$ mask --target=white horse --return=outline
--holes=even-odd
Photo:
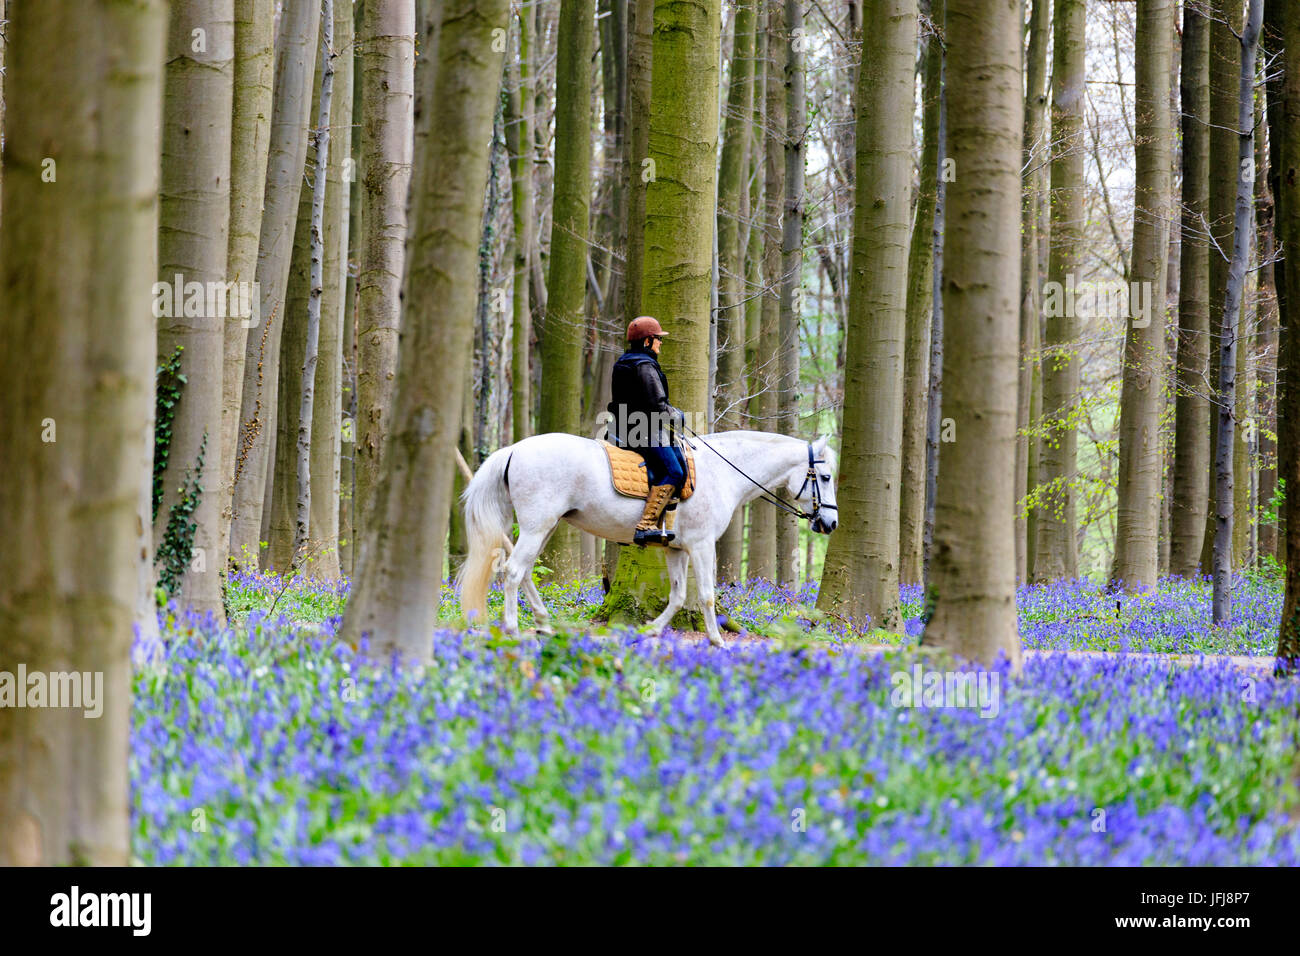
[[[504,564],[504,630],[518,634],[517,594],[521,583],[534,610],[539,632],[550,633],[549,614],[531,577],[535,561],[560,520],[598,537],[629,545],[645,501],[619,494],[613,487],[607,455],[599,441],[569,434],[553,433],[531,437],[495,452],[484,461],[462,494],[470,550],[456,581],[468,619],[486,619],[486,596],[502,555],[510,553]],[[836,460],[825,436],[811,442],[771,433],[737,430],[698,436],[691,440],[697,478],[693,494],[676,506],[675,540],[665,549],[670,591],[667,605],[650,626],[660,634],[684,603],[688,562],[694,564],[700,603],[711,644],[725,648],[714,607],[715,544],[740,506],[759,497],[766,489],[812,505],[811,511],[802,510],[816,532],[831,533],[838,523],[833,474]],[[518,541],[509,546],[512,506],[520,528]]]

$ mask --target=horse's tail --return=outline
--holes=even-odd
[[[462,608],[470,622],[476,617],[486,618],[486,599],[489,586],[494,576],[498,558],[505,555],[510,547],[510,528],[513,509],[507,483],[507,470],[513,447],[505,447],[489,456],[474,475],[462,494],[468,541],[468,554],[456,578]]]

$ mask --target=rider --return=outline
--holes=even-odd
[[[633,542],[639,545],[668,543],[675,537],[673,532],[659,529],[659,522],[671,498],[679,492],[688,477],[684,456],[663,427],[665,423],[685,416],[668,402],[667,379],[656,359],[665,333],[655,318],[642,315],[631,322],[627,331],[628,349],[613,365],[609,411],[615,422],[628,429],[619,442],[623,447],[639,452],[645,459],[650,487],[643,514],[635,529]]]

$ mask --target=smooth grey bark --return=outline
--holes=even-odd
[[[304,358],[301,375],[296,444],[296,503],[293,552],[295,565],[304,560],[311,536],[312,445],[312,424],[315,407],[316,374],[319,356],[322,296],[324,287],[324,221],[330,145],[330,126],[334,79],[334,0],[322,0],[320,88],[316,130],[314,134],[315,156],[310,226],[310,284]]]
[[[1117,521],[1113,579],[1129,591],[1155,589],[1158,575],[1158,538],[1163,469],[1159,414],[1161,409],[1165,360],[1165,304],[1173,134],[1170,106],[1174,0],[1138,0],[1135,54],[1135,201],[1130,280],[1146,298],[1147,313],[1140,321],[1135,315],[1126,323],[1121,390]]]
[[[919,170],[920,177],[908,258],[907,313],[904,352],[902,466],[900,496],[900,581],[914,585],[922,580],[925,535],[927,398],[929,375],[930,323],[933,310],[933,229],[938,173],[938,122],[940,106],[939,91],[943,38],[936,33],[921,38],[920,70],[922,75],[922,129]],[[920,10],[934,28],[933,3],[923,0]]]
[[[385,661],[395,654],[408,661],[428,661],[440,601],[428,583],[442,580],[452,480],[447,464],[453,458],[462,412],[462,390],[473,337],[474,283],[465,280],[474,274],[494,115],[503,63],[502,54],[493,49],[493,32],[504,24],[508,8],[505,0],[443,0],[437,19],[421,16],[422,46],[430,55],[421,58],[417,76],[416,135],[404,287],[403,346],[400,351],[389,446],[385,449],[374,512],[359,553],[354,588],[340,633],[341,639],[356,648],[368,634],[370,655]],[[435,4],[422,2],[421,9],[429,13]]]
[[[1040,446],[1040,486],[1044,487],[1041,506],[1037,511],[1034,581],[1045,582],[1078,576],[1076,507],[1077,427],[1075,416],[1079,384],[1079,358],[1076,352],[1080,321],[1069,306],[1047,316],[1043,355],[1043,397],[1044,439]],[[1051,203],[1049,280],[1059,292],[1078,282],[1084,254],[1084,156],[1082,138],[1086,74],[1086,3],[1082,0],[1055,0],[1053,23]]]
[[[77,672],[99,675],[96,691],[103,712],[89,719],[82,708],[0,707],[0,866],[126,866],[130,861],[129,737],[131,722],[131,646],[141,568],[151,571],[151,555],[141,550],[141,490],[150,488],[149,423],[154,402],[155,332],[150,290],[157,276],[159,160],[167,5],[159,0],[124,4],[23,2],[9,5],[13,19],[6,49],[6,174],[3,184],[6,220],[0,236],[0,287],[4,288],[5,347],[0,352],[7,397],[0,405],[0,440],[6,471],[0,494],[0,666],[4,672]]]
[[[374,498],[391,409],[392,389],[397,370],[402,288],[413,141],[415,0],[366,0],[362,16],[360,97],[362,119],[359,164],[361,188],[361,233],[358,243],[358,283],[356,397],[357,412],[354,456],[353,533],[355,543],[363,541]]]
[[[946,192],[943,297],[946,303],[944,413],[953,420],[956,439],[945,447],[939,480],[932,568],[928,600],[935,607],[922,641],[988,667],[1005,654],[1014,673],[1020,668],[1021,646],[1017,626],[1014,526],[1014,485],[1019,331],[1021,187],[1023,120],[1019,5],[998,0],[946,0],[948,144],[957,173]]]
[[[253,283],[255,279],[260,228],[265,190],[273,93],[275,0],[234,0],[234,62],[230,173],[230,210],[227,275],[231,283]],[[253,318],[227,317],[224,332],[222,420],[219,472],[221,487],[218,567],[224,572],[228,564],[239,429],[247,345]]]
[[[946,186],[944,176],[939,172],[937,177],[935,210],[932,231],[932,310],[930,328],[926,423],[925,507],[923,533],[922,583],[925,593],[929,594],[937,500],[944,356],[944,308],[943,293],[945,210]],[[939,112],[937,124],[936,169],[942,171],[947,154],[947,101],[944,83],[945,63],[941,56],[938,82]],[[936,28],[942,30],[945,24],[945,0],[933,0],[931,16]]]
[[[1175,436],[1170,544],[1170,574],[1186,577],[1197,576],[1207,518],[1209,485],[1210,386],[1209,371],[1210,338],[1208,286],[1209,248],[1206,238],[1209,186],[1209,21],[1194,4],[1184,4],[1180,83],[1181,100],[1182,174],[1178,320],[1179,325],[1176,373]]]
[[[1018,385],[1016,464],[1016,547],[1017,581],[1029,582],[1032,572],[1033,535],[1036,525],[1025,499],[1037,484],[1039,446],[1036,428],[1041,409],[1041,368],[1040,361],[1041,289],[1039,253],[1043,178],[1041,172],[1048,150],[1048,132],[1045,121],[1047,98],[1047,58],[1050,41],[1051,0],[1025,0],[1032,3],[1029,44],[1025,62],[1026,94],[1024,106],[1022,233],[1020,323],[1021,360]]]
[[[718,244],[719,299],[716,328],[717,380],[718,405],[716,427],[720,430],[741,428],[745,392],[745,360],[746,316],[745,257],[747,234],[750,143],[753,138],[754,58],[757,0],[740,0],[734,21],[730,80],[725,115],[725,132],[719,169]],[[717,575],[719,583],[732,583],[740,580],[742,556],[743,510],[739,509],[717,544]]]
[[[189,478],[198,502],[186,520],[195,525],[191,554],[180,577],[179,604],[224,620],[220,572],[224,549],[218,544],[223,506],[221,476],[224,337],[231,301],[219,294],[227,280],[234,58],[233,0],[183,0],[172,5],[165,76],[158,246],[159,284],[174,289],[178,282],[186,289],[183,296],[166,296],[158,313],[158,354],[165,362],[180,348],[180,372],[187,378],[175,409],[153,536],[155,548],[161,548]],[[200,303],[190,293],[191,286],[202,291]]]
[[[859,623],[896,632],[903,628],[899,608],[899,514],[901,470],[904,335],[906,322],[907,262],[913,168],[912,160],[917,6],[915,0],[873,0],[864,6],[864,20],[873,26],[864,33],[858,96],[852,281],[850,285],[842,451],[837,495],[844,533],[833,535],[828,546],[817,607]]]
[[[354,13],[351,4],[334,0],[334,76],[330,115],[331,134],[323,224],[324,253],[320,310],[321,318],[311,438],[311,479],[310,534],[320,546],[313,557],[310,570],[316,577],[337,578],[340,572],[344,540],[341,503],[344,383],[343,378],[343,353],[350,236],[350,195],[355,163],[351,149],[355,44]]]
[[[260,295],[258,320],[248,334],[239,430],[235,458],[235,487],[229,552],[232,560],[242,564],[259,562],[264,513],[271,496],[268,492],[275,435],[281,337],[285,321],[284,306],[306,156],[320,13],[318,0],[286,0],[280,20],[276,43],[275,78],[268,161],[256,272]]]
[[[785,167],[782,143],[787,130],[786,101],[783,89],[784,67],[791,45],[780,41],[788,32],[784,24],[784,5],[773,0],[766,9],[765,112],[762,141],[764,192],[762,223],[762,284],[757,342],[758,350],[754,357],[751,411],[757,430],[770,431],[776,426],[779,382],[779,357],[772,343],[777,343],[780,332],[780,296],[782,261],[781,222]],[[750,526],[746,580],[778,581],[777,514],[771,506],[758,502],[750,511]]]
[[[805,90],[804,24],[802,0],[785,0],[786,20],[790,37],[785,68],[786,110],[784,197],[781,254],[782,264],[779,317],[777,430],[784,435],[797,435],[800,376],[798,331],[802,298],[804,200],[804,166],[808,125],[808,108]],[[781,511],[776,516],[777,581],[789,587],[796,587],[800,529],[799,518]]]
[[[1216,449],[1216,530],[1213,555],[1213,620],[1216,625],[1227,625],[1231,615],[1231,585],[1234,508],[1234,409],[1237,369],[1237,346],[1244,281],[1250,245],[1250,230],[1253,208],[1253,181],[1245,173],[1254,166],[1254,115],[1253,102],[1256,59],[1263,14],[1263,0],[1251,0],[1240,42],[1241,50],[1239,105],[1237,120],[1238,169],[1232,252],[1225,294],[1218,380],[1219,422]]]

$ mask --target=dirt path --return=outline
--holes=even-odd
[[[1207,663],[1227,663],[1239,669],[1260,672],[1265,676],[1271,675],[1275,661],[1273,656],[1171,654],[1139,652],[1129,652],[1128,657],[1143,658],[1191,666],[1203,661]],[[1041,656],[1062,655],[1079,658],[1116,656],[1115,652],[1085,650],[1079,651],[1062,651],[1027,649],[1023,652],[1027,659]],[[658,638],[664,641],[676,640],[693,643],[707,642],[707,633],[700,631],[674,631],[675,637]],[[899,649],[898,645],[853,643],[845,646],[862,653],[879,653]],[[761,635],[725,633],[724,638],[731,644],[754,643],[765,643],[772,640]]]

